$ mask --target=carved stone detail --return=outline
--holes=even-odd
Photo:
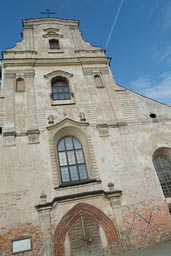
[[[109,136],[108,127],[108,125],[106,124],[100,124],[96,126],[98,128],[99,134],[100,137],[104,137]]]
[[[103,68],[99,67],[100,68],[97,67],[95,68],[83,68],[83,71],[84,75],[90,75],[99,74],[104,75],[105,74],[109,74],[109,69],[106,67]]]
[[[56,76],[63,76],[69,78],[70,78],[74,75],[73,74],[66,72],[62,70],[58,70],[51,72],[43,76],[46,77],[44,78],[51,79]]]
[[[39,137],[40,131],[38,130],[29,130],[27,131],[28,139],[28,143],[31,144],[35,144],[39,143]]]
[[[4,141],[4,146],[7,147],[11,146],[15,146],[15,142],[16,132],[5,132],[3,133]]]

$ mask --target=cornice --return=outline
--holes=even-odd
[[[94,197],[101,196],[107,199],[114,198],[119,199],[117,198],[121,198],[122,194],[122,191],[118,190],[110,191],[99,190],[96,190],[92,191],[88,191],[80,193],[64,195],[65,196],[55,197],[52,201],[37,205],[35,207],[38,212],[45,211],[43,210],[49,209],[49,210],[54,208],[57,204],[61,202],[61,203],[65,202],[69,200],[79,199],[83,198]]]
[[[90,67],[92,68],[88,67],[84,67],[83,70],[84,75],[88,75],[103,74],[101,75],[109,74],[109,70],[108,67]]]
[[[2,61],[5,68],[8,67],[14,67],[33,66],[37,67],[42,66],[57,66],[76,65],[82,65],[102,64],[109,65],[111,59],[106,57],[70,57],[66,58],[19,58],[13,59],[15,58],[9,59],[3,59]]]
[[[79,24],[79,21],[77,20],[72,20],[53,18],[40,18],[36,19],[26,19],[22,20],[24,28],[29,25],[33,25],[33,26],[45,24],[49,24],[51,27],[53,24],[58,25],[70,26],[74,25],[72,26],[77,26],[78,28]]]
[[[10,78],[14,79],[16,75],[14,72],[7,72],[4,74],[5,78],[5,79],[9,79],[7,78],[12,79]]]

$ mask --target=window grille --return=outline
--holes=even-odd
[[[162,189],[165,196],[166,197],[170,197],[171,195],[171,161],[168,160],[166,156],[160,155],[161,156],[157,156],[153,159],[153,163],[156,171],[159,178]]]
[[[57,149],[59,162],[61,177],[61,182],[63,183],[70,182],[74,182],[88,179],[87,171],[83,152],[82,146],[79,140],[72,136],[67,136],[60,140],[58,144],[57,145]]]
[[[52,81],[52,96],[53,100],[67,100],[71,98],[69,88],[68,82],[67,80],[62,78],[59,78]]]

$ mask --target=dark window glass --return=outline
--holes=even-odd
[[[77,181],[84,180],[88,179],[87,170],[86,168],[84,156],[82,146],[78,139],[75,138],[71,136],[64,137],[66,138],[61,139],[57,145],[57,149],[59,161],[61,175],[61,179],[62,183],[67,182],[72,182]]]
[[[49,43],[50,49],[60,49],[59,40],[53,39],[51,39],[50,41],[49,39]]]
[[[165,156],[161,155],[162,156],[158,156],[153,159],[153,163],[155,168],[161,184],[165,197],[167,197],[171,196],[171,163]]]
[[[62,78],[59,78],[52,81],[52,96],[53,100],[67,100],[71,98],[70,95],[68,81],[66,79]]]

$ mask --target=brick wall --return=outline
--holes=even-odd
[[[28,237],[32,237],[32,250],[24,253],[20,253],[14,254],[18,256],[24,255],[29,256],[41,256],[42,254],[41,234],[40,231],[39,226],[37,226],[32,223],[21,223],[17,225],[13,225],[15,226],[14,227],[7,231],[1,232],[0,239],[0,255],[4,256],[8,256],[12,254],[12,240],[15,239],[19,239]],[[15,220],[14,219],[14,224],[15,224]]]
[[[163,239],[167,239],[171,234],[171,217],[168,208],[167,204],[163,203],[156,203],[152,201],[142,202],[136,205],[126,206],[123,212],[123,223],[122,223],[125,228],[126,236],[127,243],[129,247],[143,247],[157,242]]]

